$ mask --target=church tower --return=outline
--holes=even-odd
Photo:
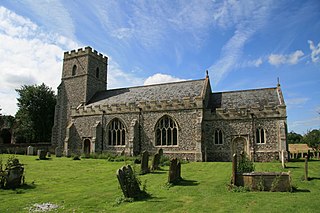
[[[58,147],[62,148],[65,139],[67,126],[70,124],[71,120],[70,113],[71,115],[71,108],[75,108],[81,105],[85,105],[97,92],[106,90],[107,76],[107,66],[108,58],[89,47],[85,47],[84,49],[73,50],[70,52],[65,52],[64,54],[62,76],[61,83],[58,88],[57,102],[55,112],[55,120],[52,132],[52,143],[53,147]]]

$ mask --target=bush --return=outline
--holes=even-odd
[[[252,161],[248,158],[247,154],[244,153],[243,155],[242,153],[239,161],[237,165],[237,171],[241,173],[249,173],[254,171],[254,165]]]

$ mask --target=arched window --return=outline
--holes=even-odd
[[[214,134],[214,144],[223,144],[223,133],[221,129],[215,129]]]
[[[155,137],[156,142],[156,146],[174,146],[178,144],[178,128],[176,123],[173,119],[168,116],[163,116],[157,123],[155,129],[156,136]]]
[[[111,146],[121,146],[125,145],[125,127],[123,123],[117,118],[114,118],[109,124],[107,128],[108,130],[108,145]]]
[[[99,67],[97,67],[96,70],[96,78],[99,78]]]
[[[261,144],[265,143],[265,130],[262,128],[257,128],[256,131],[256,143]]]
[[[75,76],[76,75],[77,67],[78,66],[74,65],[72,71],[72,76]]]

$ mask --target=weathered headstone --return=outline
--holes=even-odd
[[[140,174],[145,174],[149,173],[149,168],[148,164],[149,160],[149,155],[148,151],[144,151],[142,154],[141,166],[141,170]]]
[[[151,170],[159,170],[160,168],[159,164],[160,166],[160,156],[157,152],[154,156],[152,163]]]
[[[117,177],[121,188],[123,193],[126,198],[134,198],[138,196],[141,192],[139,185],[139,184],[133,171],[130,165],[126,165],[128,166],[124,166],[120,169],[118,169],[117,173]]]
[[[45,160],[46,158],[46,152],[43,150],[39,150],[38,149],[37,154],[40,160]]]
[[[232,161],[232,184],[236,185],[237,184],[236,180],[237,170],[237,155],[235,154],[233,154]]]
[[[179,161],[178,162],[177,158],[175,158],[171,160],[170,163],[169,173],[168,180],[169,183],[173,183],[173,184],[177,183],[182,179],[181,176],[181,165]]]
[[[22,185],[24,181],[24,177],[23,172],[24,174],[24,169],[23,165],[19,163],[19,160],[15,158],[16,159],[12,159],[10,166],[7,166],[5,170],[1,173],[0,174],[0,187],[9,188],[13,189],[18,187]]]
[[[61,147],[56,147],[55,150],[55,156],[58,157],[62,157],[62,151]]]
[[[27,149],[27,155],[34,155],[34,147],[30,146],[28,146]]]

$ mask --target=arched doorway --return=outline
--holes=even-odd
[[[246,153],[247,155],[249,154],[248,151],[248,144],[246,138],[241,136],[238,136],[234,138],[232,142],[231,153],[231,157],[233,154],[237,154],[237,156],[240,156],[241,153]]]
[[[90,139],[85,139],[83,143],[83,151],[85,155],[89,155],[91,152],[91,143]]]

